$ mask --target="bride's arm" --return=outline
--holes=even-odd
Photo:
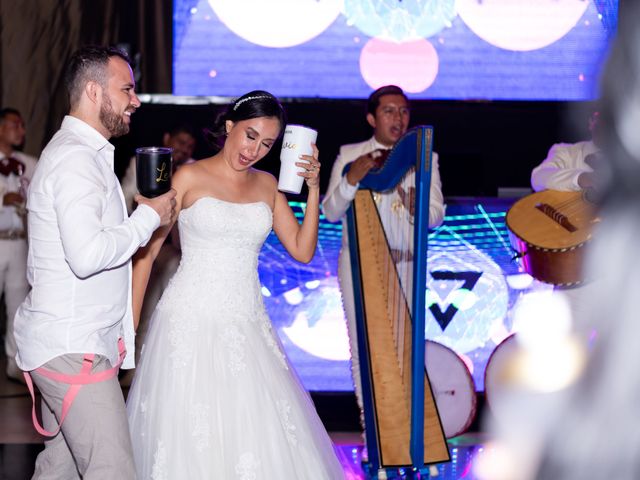
[[[312,260],[317,246],[319,218],[319,196],[320,196],[318,151],[314,144],[314,155],[302,158],[318,166],[314,170],[305,174],[308,191],[307,203],[302,224],[299,224],[288,203],[284,194],[277,192],[274,209],[273,229],[283,245],[292,257],[300,262],[307,263]]]
[[[134,329],[137,330],[140,319],[145,292],[147,287],[153,263],[159,252],[164,242],[175,222],[174,220],[170,225],[157,229],[146,246],[139,249],[136,253],[133,258],[132,289],[132,305],[134,325]]]
[[[176,202],[176,213],[171,224],[160,228],[155,231],[151,239],[146,246],[139,249],[136,253],[133,258],[132,289],[132,305],[134,328],[137,330],[139,323],[145,294],[150,276],[153,264],[160,251],[161,248],[174,225],[182,208],[183,199],[185,190],[184,186],[185,182],[180,172],[176,172],[172,180],[172,187],[176,190],[177,194],[175,198]]]

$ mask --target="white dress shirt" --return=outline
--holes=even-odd
[[[578,178],[582,173],[594,171],[591,167],[585,163],[585,158],[589,155],[599,151],[592,141],[584,141],[573,144],[561,143],[553,145],[549,151],[546,159],[532,171],[531,180],[532,187],[535,191],[539,191],[547,189],[562,191],[580,191],[581,187],[578,184]]]
[[[115,365],[118,358],[117,340],[124,337],[128,353],[122,368],[133,368],[135,350],[131,300],[131,257],[140,246],[147,243],[160,222],[158,213],[144,204],[127,217],[122,191],[113,169],[115,148],[100,133],[78,118],[66,115],[61,127],[43,151],[30,186],[27,203],[29,249],[27,271],[32,290],[18,310],[15,319],[15,335],[18,347],[17,364],[22,370],[31,371],[58,356],[71,353],[93,353],[106,356]]]

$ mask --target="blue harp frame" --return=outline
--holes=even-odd
[[[362,278],[362,268],[357,226],[358,213],[353,201],[347,212],[347,226],[352,270],[358,343],[368,458],[368,469],[373,478],[377,478],[377,472],[381,469],[398,467],[424,468],[426,464],[448,462],[450,458],[442,426],[425,368],[425,327],[426,311],[425,298],[427,274],[427,246],[432,158],[433,132],[432,126],[418,126],[406,133],[392,149],[382,166],[373,169],[361,180],[358,195],[363,190],[382,192],[394,189],[411,168],[415,168],[415,194],[413,244],[413,292],[409,292],[407,300],[411,305],[411,365],[410,386],[405,386],[410,392],[410,437],[405,462],[387,461],[383,456],[379,425],[380,420],[375,401],[376,390],[367,325],[365,295]],[[437,418],[430,418],[430,431],[434,438],[429,440],[428,448],[433,449],[425,456],[425,383],[428,389],[426,401]],[[346,165],[344,175],[350,168]]]

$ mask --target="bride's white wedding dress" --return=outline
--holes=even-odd
[[[179,268],[166,289],[153,315],[127,402],[132,441],[139,480],[228,479],[255,480],[335,480],[345,478],[330,440],[309,398],[284,354],[263,305],[257,270],[259,251],[272,226],[272,211],[264,202],[240,204],[204,197],[180,213],[178,221],[183,254]]]

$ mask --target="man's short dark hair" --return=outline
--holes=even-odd
[[[0,123],[1,123],[5,120],[7,116],[11,115],[15,115],[21,118],[23,118],[21,114],[18,110],[14,108],[7,107],[5,108],[0,109]]]
[[[407,102],[409,101],[406,95],[403,90],[399,87],[395,85],[387,85],[377,89],[369,95],[367,106],[367,113],[374,115],[377,109],[380,104],[380,97],[387,95],[400,95],[404,97]]]
[[[130,60],[127,54],[123,51],[115,47],[105,46],[88,45],[80,48],[71,57],[67,66],[64,79],[69,96],[69,100],[71,108],[75,107],[81,98],[82,92],[87,82],[94,81],[106,88],[107,82],[107,68],[110,58],[114,57],[118,57],[130,64]]]

